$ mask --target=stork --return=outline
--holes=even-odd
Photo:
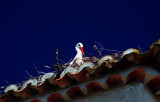
[[[76,56],[75,57],[69,64],[72,66],[78,65],[79,66],[84,63],[82,58],[84,54],[83,48],[83,44],[79,42],[79,43],[76,44],[75,48],[77,52]]]
[[[75,57],[69,64],[69,67],[67,63],[67,68],[64,69],[60,76],[61,77],[65,75],[65,73],[69,73],[67,72],[72,73],[78,72],[77,71],[77,66],[78,68],[81,64],[85,63],[83,61],[84,50],[83,52],[83,44],[81,43],[77,43],[77,46],[76,44],[75,48],[77,52],[76,56]]]

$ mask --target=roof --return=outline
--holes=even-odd
[[[156,41],[149,47],[147,51],[143,53],[139,53],[139,51],[135,49],[131,50],[126,50],[123,54],[120,60],[116,61],[113,61],[109,64],[111,64],[112,68],[107,68],[110,66],[106,66],[106,63],[102,61],[102,63],[98,64],[100,65],[92,68],[86,67],[84,67],[80,72],[74,73],[68,73],[66,74],[62,77],[58,79],[49,78],[47,79],[42,83],[34,86],[34,85],[29,84],[25,87],[19,90],[10,90],[0,97],[0,102],[13,102],[22,101],[30,98],[33,97],[49,93],[49,92],[53,93],[46,99],[49,102],[62,102],[70,100],[68,99],[73,99],[78,97],[82,97],[90,94],[95,92],[99,90],[104,90],[109,89],[118,85],[124,85],[130,83],[134,81],[139,81],[143,83],[148,86],[155,95],[160,95],[160,75],[155,76],[155,75],[148,76],[148,74],[141,68],[140,67],[130,72],[125,78],[119,75],[115,74],[114,74],[105,80],[104,84],[100,84],[99,82],[93,81],[92,80],[97,78],[102,77],[109,73],[112,73],[123,70],[133,65],[143,65],[141,66],[147,65],[151,65],[158,70],[160,69],[160,40],[157,41]],[[85,87],[86,91],[75,85],[88,81],[89,80],[91,80]],[[69,88],[65,95],[60,94],[57,90],[60,90],[68,87],[70,87]],[[34,99],[30,102],[41,102],[41,101],[37,99]],[[65,96],[67,95],[68,97]]]

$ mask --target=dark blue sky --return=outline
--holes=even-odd
[[[66,62],[75,56],[76,53],[74,48],[77,42],[82,42],[84,45],[84,50],[91,53],[95,56],[95,52],[93,48],[94,41],[101,43],[105,48],[123,50],[130,48],[136,48],[140,45],[144,51],[150,46],[152,42],[160,38],[160,9],[159,2],[153,0],[147,1],[131,0],[133,1],[127,0],[124,1],[120,0],[77,0],[70,1],[66,0],[50,0],[52,1],[28,0],[25,1],[21,0],[14,0],[10,1],[4,0],[0,2],[0,67],[1,71],[0,76],[0,86],[6,85],[5,80],[11,84],[19,82],[26,80],[23,76],[27,76],[26,70],[34,76],[37,76],[32,63],[35,62],[39,70],[46,72],[53,71],[42,67],[44,65],[51,65],[55,63],[55,51],[57,47],[59,50],[59,58]]]

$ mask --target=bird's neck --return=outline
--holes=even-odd
[[[82,57],[82,53],[80,49],[76,47],[77,55],[75,56]]]

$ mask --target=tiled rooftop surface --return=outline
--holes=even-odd
[[[110,66],[107,66],[105,61],[99,64],[99,65],[92,68],[87,67],[83,68],[80,72],[74,73],[68,73],[66,74],[62,77],[58,79],[54,79],[50,78],[45,80],[44,82],[34,86],[29,84],[25,87],[19,90],[10,90],[0,97],[0,102],[17,102],[25,100],[30,98],[34,96],[34,97],[52,92],[53,94],[50,95],[46,100],[49,102],[65,102],[78,97],[82,97],[90,94],[100,90],[104,90],[112,88],[118,85],[124,85],[132,82],[137,81],[141,82],[148,86],[155,95],[160,95],[160,75],[155,76],[153,75],[149,76],[141,67],[137,68],[132,71],[125,77],[123,77],[117,74],[115,74],[106,79],[106,80],[103,85],[96,81],[87,82],[89,83],[85,86],[86,90],[86,91],[77,86],[80,83],[82,83],[88,80],[96,79],[97,78],[102,77],[107,74],[117,72],[125,69],[133,65],[142,65],[140,66],[147,65],[151,65],[158,70],[160,70],[160,40],[154,42],[145,53],[139,53],[138,50],[134,49],[130,49],[123,53],[123,54],[120,60],[116,61],[111,61],[110,64],[113,68],[107,68]],[[62,95],[58,92],[54,90],[59,90],[63,89],[69,87],[68,92],[67,90],[66,95]],[[41,100],[37,99],[33,99],[33,100],[29,102],[41,102]]]

